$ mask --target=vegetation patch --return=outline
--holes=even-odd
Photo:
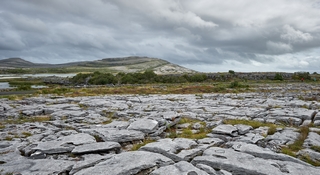
[[[310,157],[311,156],[304,155],[300,157],[299,157],[302,161],[306,162],[314,166],[320,166],[320,162],[312,160]]]
[[[26,137],[29,137],[33,135],[29,132],[22,132],[21,134]]]
[[[311,149],[317,152],[320,152],[320,146],[316,146],[314,145],[310,147]]]
[[[166,133],[168,133],[167,136],[169,138],[182,138],[197,139],[201,139],[206,138],[206,135],[212,131],[208,128],[206,128],[206,123],[196,119],[186,118],[188,117],[184,117],[182,118],[181,118],[178,124],[183,124],[188,123],[190,124],[188,127],[181,130],[178,130],[176,126],[171,127],[167,128]],[[193,124],[195,124],[195,123],[199,123],[203,126],[198,130],[193,130]]]
[[[133,148],[132,146],[131,151],[135,151],[142,147],[143,146],[144,146],[149,143],[156,142],[154,140],[148,139],[144,139],[142,143],[138,143],[133,145]]]
[[[304,140],[308,137],[309,132],[309,128],[308,126],[304,126],[299,129],[300,134],[293,144],[288,145],[288,148],[293,151],[296,152],[302,149],[303,147]]]
[[[267,123],[266,121],[266,123],[258,121],[251,120],[233,119],[228,119],[223,121],[225,125],[226,124],[230,124],[233,125],[242,124],[252,126],[255,130],[255,128],[264,127],[269,127],[268,131],[268,135],[271,135],[275,133],[277,129],[277,127],[283,128],[285,126],[281,125],[277,125],[272,123]]]
[[[0,123],[0,125],[11,124],[21,124],[31,122],[29,123],[40,122],[44,122],[49,121],[51,120],[50,116],[44,115],[45,116],[40,116],[30,117],[21,115],[17,118],[11,118],[4,120],[3,119]]]
[[[308,136],[309,132],[309,127],[307,126],[303,126],[299,129],[299,133],[300,133],[297,139],[291,144],[286,147],[283,147],[281,150],[282,153],[289,155],[293,157],[297,157],[296,153],[300,150],[303,149],[303,144],[305,140]],[[305,155],[301,156],[298,158],[300,159],[315,166],[320,166],[320,162],[313,161],[309,156]],[[317,150],[318,152],[320,147],[311,147],[311,149]]]

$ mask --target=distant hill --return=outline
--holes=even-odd
[[[19,58],[11,58],[0,60],[0,67],[10,68],[14,68],[31,69],[37,70],[49,68],[59,68],[60,72],[63,69],[68,70],[68,72],[75,72],[84,71],[82,72],[91,71],[97,71],[122,72],[141,72],[147,70],[152,70],[158,74],[171,74],[192,73],[197,71],[189,69],[183,67],[158,58],[141,57],[131,56],[133,57],[115,58],[106,58],[99,60],[92,61],[74,62],[67,63],[61,64],[47,64],[35,63]]]

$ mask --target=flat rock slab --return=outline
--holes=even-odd
[[[163,166],[166,166],[174,163],[172,160],[160,154],[142,151],[136,151],[132,152],[127,152],[115,155],[111,158],[99,163],[93,167],[88,168],[75,173],[75,175],[99,175],[103,174],[118,175],[125,175],[136,174],[140,173],[143,174],[147,174],[154,170]]]
[[[265,159],[271,159],[276,160],[289,161],[302,164],[305,165],[310,165],[304,162],[299,159],[289,156],[284,154],[276,153],[267,148],[263,148],[253,144],[249,144],[238,142],[234,142],[232,148],[237,151],[238,151],[252,155],[256,157],[259,157]]]
[[[195,157],[191,163],[195,165],[200,164],[204,164],[209,166],[215,169],[223,169],[227,171],[232,172],[232,174],[239,174],[254,175],[261,174],[286,175],[290,174],[291,175],[299,175],[303,174],[314,175],[319,174],[319,170],[311,166],[307,166],[293,162],[272,160],[267,160],[260,158],[258,158],[252,155],[235,151],[231,149],[227,149],[215,147],[212,147],[205,151],[202,156]]]
[[[130,123],[127,121],[113,121],[110,123],[102,126],[105,128],[112,128],[123,129],[127,129],[127,127],[128,127]]]
[[[67,153],[71,152],[74,148],[74,146],[69,145],[62,141],[48,141],[46,142],[40,142],[36,144],[37,146],[33,148],[32,149],[32,153],[38,151],[39,151],[46,154],[52,154]]]
[[[309,132],[308,136],[304,143],[304,146],[310,146],[308,147],[315,146],[320,146],[320,135],[314,132]]]
[[[143,140],[145,135],[145,134],[139,131],[122,129],[110,128],[104,128],[98,127],[100,128],[90,129],[82,129],[81,131],[88,133],[89,133],[92,135],[98,135],[104,141],[112,141],[120,143],[136,141]]]
[[[297,138],[299,135],[299,133],[293,129],[289,128],[287,128],[280,132],[276,132],[276,133],[272,135],[268,135],[266,138],[266,140],[271,141],[276,144],[279,145],[289,144],[294,142]]]
[[[238,131],[237,133],[238,129],[237,128],[231,125],[227,124],[221,124],[223,125],[218,125],[218,126],[212,129],[212,133],[215,134],[223,134],[232,136],[236,136],[238,135]]]
[[[80,133],[76,134],[72,134],[68,136],[60,137],[56,140],[59,141],[66,143],[69,143],[75,145],[80,145],[92,143],[96,142],[96,139],[92,136],[86,133]]]
[[[78,161],[76,161],[72,168],[72,169],[69,174],[72,175],[79,171],[87,168],[92,167],[99,163],[108,159],[112,158],[113,155],[109,154],[104,155],[96,154],[86,154],[81,156],[82,158],[82,160]]]
[[[140,131],[144,133],[148,133],[147,134],[155,132],[158,128],[158,122],[154,120],[148,119],[139,119],[130,124],[130,127],[129,125],[128,130],[135,130]]]
[[[238,133],[241,135],[247,134],[249,131],[253,129],[253,127],[248,125],[239,124],[234,126],[238,129]]]
[[[149,175],[207,175],[207,173],[206,172],[199,169],[195,167],[191,164],[185,161],[181,161],[181,162],[176,163],[172,165],[162,167],[154,171]]]
[[[71,153],[76,154],[80,154],[97,153],[107,153],[111,151],[113,151],[117,153],[119,153],[120,149],[121,149],[121,145],[119,143],[115,142],[97,142],[95,143],[87,144],[75,147],[72,151]]]
[[[83,111],[66,110],[60,110],[62,111],[57,111],[50,114],[52,117],[61,118],[66,117],[70,118],[75,117],[83,117],[87,115],[87,112]]]
[[[189,139],[178,138],[173,140],[171,139],[161,139],[156,142],[150,143],[144,146],[139,149],[140,150],[158,153],[163,155],[175,161],[175,162],[183,160],[184,157],[181,157],[177,155],[179,151],[192,148],[193,147],[197,145],[197,143],[190,139]]]
[[[14,161],[4,164],[2,164],[0,168],[4,171],[0,173],[10,173],[26,175],[33,175],[37,174],[39,175],[60,174],[69,172],[72,168],[74,162],[70,161],[61,160],[43,159],[39,160],[35,160],[25,159],[27,160],[22,160]]]

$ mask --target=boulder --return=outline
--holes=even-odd
[[[212,133],[215,134],[223,134],[232,136],[236,136],[238,135],[238,131],[237,133],[238,129],[237,128],[231,125],[227,124],[222,124],[224,125],[219,125],[216,127],[212,129]]]
[[[158,128],[158,122],[154,120],[148,119],[139,119],[130,124],[130,127],[129,125],[128,130],[135,130],[140,131],[144,133],[149,134],[155,132]]]

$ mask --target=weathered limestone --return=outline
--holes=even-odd
[[[77,146],[73,149],[71,153],[76,154],[80,154],[97,153],[105,153],[112,152],[119,153],[121,148],[121,146],[119,143],[115,142],[96,142],[98,143],[93,143]]]
[[[231,125],[227,125],[223,124],[224,125],[219,125],[213,129],[212,128],[212,133],[217,134],[223,134],[233,136],[237,136],[238,134],[238,129],[235,127]]]
[[[121,143],[125,142],[129,142],[143,140],[144,138],[144,133],[140,132],[141,131],[128,130],[109,128],[104,128],[98,127],[100,128],[92,129],[86,129],[80,130],[86,133],[88,133],[92,135],[96,135],[102,139],[104,141],[112,141]]]
[[[129,125],[128,130],[135,130],[140,131],[144,133],[149,134],[155,132],[158,128],[158,122],[154,120],[148,119],[139,119],[130,124],[130,127]]]
[[[291,162],[283,161],[273,161],[267,160],[260,158],[255,157],[249,154],[237,152],[233,150],[215,147],[213,147],[208,149],[204,152],[203,156],[199,156],[193,159],[191,163],[195,165],[200,164],[204,164],[216,169],[222,169],[226,170],[235,174],[245,174],[249,175],[264,174],[276,174],[274,175],[294,174],[298,175],[307,173],[308,174],[314,174],[314,175],[318,174],[318,169],[312,167],[299,164]]]
[[[308,159],[320,163],[320,153],[316,151],[320,145],[320,129],[309,125],[320,126],[319,108],[320,102],[300,100],[301,96],[310,96],[310,94],[300,94],[300,89],[319,91],[320,87],[303,84],[299,86],[287,84],[281,87],[274,87],[267,85],[258,88],[264,89],[269,93],[207,94],[196,95],[192,94],[146,95],[112,95],[89,97],[35,97],[12,101],[7,99],[0,99],[0,174],[10,173],[21,174],[137,174],[182,174],[186,175],[199,174],[222,175],[243,174],[319,174],[320,169],[300,160],[300,158]],[[300,135],[298,126],[308,126],[310,132],[296,158],[281,154],[281,149],[293,143]],[[268,122],[276,124],[287,123],[286,128],[278,127],[273,135],[269,135],[269,127],[263,126],[254,129],[247,125],[231,125],[223,124],[226,119],[252,120],[262,122]],[[173,130],[177,134],[185,132],[197,133],[207,131],[212,133],[199,135],[203,139],[166,138],[166,136],[175,137]],[[50,121],[38,122],[33,122],[44,115],[50,116]],[[184,117],[195,121],[184,123]],[[152,142],[140,147],[142,143]],[[18,121],[14,125],[10,121]],[[140,151],[130,151],[136,149]]]
[[[309,132],[309,134],[307,138],[304,143],[304,146],[309,146],[307,147],[316,146],[320,146],[320,135],[314,132]]]
[[[163,174],[170,175],[178,175],[182,174],[193,175],[207,175],[207,173],[206,172],[199,169],[195,167],[191,164],[185,161],[181,161],[172,165],[165,166],[155,170],[149,175],[165,175]]]
[[[88,168],[75,173],[75,175],[85,175],[89,174],[94,175],[98,175],[106,173],[114,175],[118,175],[133,174],[141,173],[146,174],[160,167],[169,165],[175,163],[171,159],[156,153],[147,152],[143,151],[137,151],[133,152],[127,152],[120,154],[115,155],[108,159],[104,161],[99,163],[93,167]]]
[[[176,162],[183,160],[185,156],[181,156],[181,157],[177,155],[179,151],[183,150],[184,149],[189,149],[197,145],[197,143],[189,139],[186,139],[178,138],[173,140],[171,139],[161,139],[156,142],[150,143],[140,148],[139,150],[148,151],[158,153],[163,155],[175,161]]]

